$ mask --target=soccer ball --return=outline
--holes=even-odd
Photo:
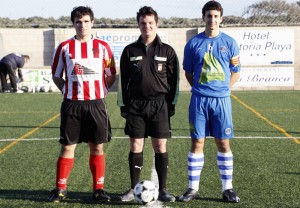
[[[156,185],[151,181],[147,180],[143,180],[145,181],[141,181],[135,185],[134,190],[135,201],[139,203],[139,204],[148,205],[154,204],[158,197],[158,189]]]
[[[22,85],[21,90],[25,92],[29,92],[29,90],[28,86],[23,86]]]

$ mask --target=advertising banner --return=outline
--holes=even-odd
[[[19,83],[18,86],[21,89],[30,92],[59,92],[59,90],[54,83],[52,79],[51,69],[22,69],[22,70],[24,81]]]
[[[227,34],[234,38],[237,42],[239,46],[240,52],[240,60],[242,65],[265,65],[288,64],[295,64],[294,55],[295,50],[294,45],[294,29],[288,29],[284,28],[256,29],[247,28],[242,30],[238,30],[228,29],[223,32]]]
[[[108,43],[109,43],[110,46],[113,52],[117,67],[118,66],[119,66],[120,59],[123,49],[129,44],[135,41],[139,38],[140,34],[140,32],[126,32],[126,33],[115,31],[117,32],[112,31],[108,32],[101,32],[101,31],[96,33],[96,36],[102,40]],[[168,37],[166,32],[158,32],[158,34],[162,41],[166,43],[168,42]]]
[[[235,87],[264,87],[285,86],[294,86],[294,68],[292,67],[263,67],[251,68],[243,67],[242,69],[241,76],[239,80],[234,86]]]

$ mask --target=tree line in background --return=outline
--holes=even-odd
[[[300,1],[293,3],[289,3],[284,0],[265,0],[253,4],[247,7],[241,16],[225,16],[222,25],[223,27],[238,26],[277,26],[300,25]],[[57,19],[52,17],[46,18],[35,16],[34,17],[22,18],[16,20],[12,20],[8,18],[0,18],[0,28],[68,28],[72,26],[69,16],[63,16]],[[192,28],[205,26],[201,18],[196,18],[192,19],[188,18],[172,17],[168,18],[159,18],[159,28]],[[135,16],[131,18],[115,19],[107,18],[101,17],[103,18],[95,18],[94,23],[94,28],[136,28],[137,24]]]

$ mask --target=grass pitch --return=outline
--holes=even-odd
[[[62,99],[61,94],[33,94],[26,93],[22,94],[0,94],[0,207],[126,207],[141,207],[133,202],[129,203],[118,202],[115,198],[128,189],[130,184],[127,158],[129,149],[129,142],[123,131],[125,121],[120,116],[115,93],[109,94],[106,100],[111,119],[113,138],[105,147],[107,163],[105,189],[112,195],[113,200],[106,204],[96,204],[91,201],[92,180],[88,165],[89,150],[86,144],[78,145],[75,156],[75,164],[68,183],[68,199],[60,205],[46,202],[50,191],[55,186],[55,176],[56,162],[60,146],[58,142],[59,132],[59,112]],[[221,201],[221,183],[216,163],[216,149],[213,139],[208,138],[205,147],[205,164],[201,175],[200,192],[200,199],[185,203],[178,202],[172,203],[163,203],[164,207],[283,207],[300,207],[300,159],[300,132],[299,128],[300,118],[300,91],[275,91],[253,92],[233,92],[232,100],[235,131],[235,137],[231,143],[232,150],[234,154],[234,186],[241,199],[240,204],[227,204]],[[186,190],[188,182],[187,177],[187,156],[190,144],[187,115],[190,93],[181,92],[176,110],[176,115],[172,118],[173,138],[168,141],[169,163],[168,186],[169,191],[178,197]],[[153,156],[149,138],[144,149],[144,167],[141,179],[150,179]]]

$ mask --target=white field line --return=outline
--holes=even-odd
[[[157,173],[155,167],[155,159],[153,156],[153,164],[151,170],[151,181],[153,181],[157,186],[158,188],[158,180]],[[245,137],[236,137],[234,138],[249,139],[290,139],[287,137],[272,137],[254,136],[249,136]],[[57,140],[60,138],[28,138],[21,141],[19,142],[30,141],[38,141]],[[162,202],[158,201],[157,201],[152,205],[144,206],[140,206],[140,208],[148,207],[153,208],[162,208],[165,206],[163,206]],[[187,139],[191,137],[187,136],[174,136],[171,138],[178,139]],[[5,142],[17,140],[16,138],[13,138],[9,139],[0,139],[0,142]],[[112,139],[124,139],[129,137],[123,136],[121,137],[112,137]],[[300,139],[300,137],[293,137],[299,139]],[[166,207],[164,208],[167,208],[169,207]]]
[[[255,136],[248,136],[246,137],[240,136],[236,137],[233,138],[240,139],[290,139],[287,137],[273,137]],[[59,138],[27,138],[21,141],[35,141],[44,140],[42,141],[49,140],[59,140]],[[174,136],[171,138],[176,139],[188,139],[191,137],[187,136]],[[16,138],[10,138],[6,139],[0,139],[0,142],[5,142],[17,140]],[[120,136],[122,137],[112,137],[112,139],[125,139],[129,137],[124,136]],[[294,137],[292,138],[300,139],[300,137]]]
[[[157,173],[155,167],[155,157],[154,155],[153,159],[151,171],[151,179],[150,179],[158,188],[159,186]],[[154,204],[146,206],[147,207],[156,208],[160,208],[164,207],[162,203],[163,202],[161,202],[157,200]]]

